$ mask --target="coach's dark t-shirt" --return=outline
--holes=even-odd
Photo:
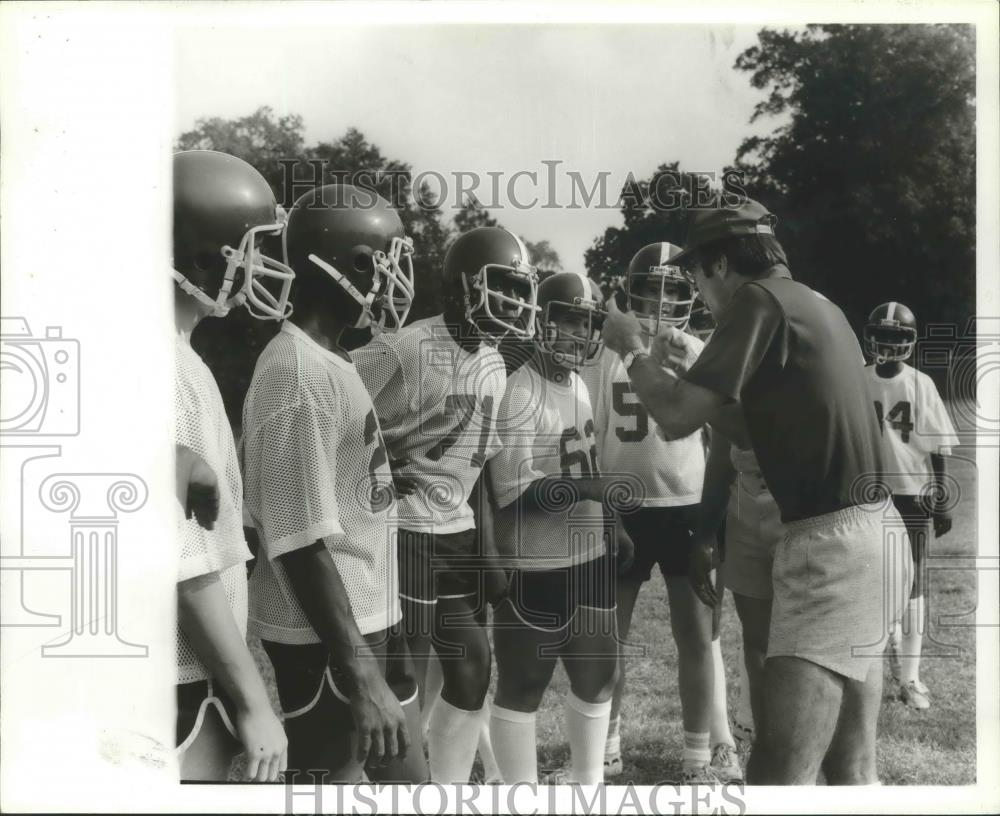
[[[684,379],[742,403],[748,432],[764,476],[786,522],[817,516],[862,503],[872,475],[881,471],[881,442],[876,417],[864,377],[863,356],[854,333],[840,309],[824,297],[790,277],[786,268],[780,266],[770,269],[769,276],[741,285],[718,321],[715,333]]]

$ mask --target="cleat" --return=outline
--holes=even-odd
[[[620,753],[612,755],[606,754],[604,760],[604,774],[605,778],[613,778],[619,776],[623,773],[623,761]]]
[[[743,773],[736,750],[733,746],[723,743],[719,743],[712,749],[712,757],[709,768],[723,783],[743,781]]]
[[[543,772],[539,780],[539,784],[546,785],[566,785],[571,783],[570,775],[568,769],[564,768],[558,768],[547,772]]]
[[[680,776],[679,784],[686,785],[717,785],[723,781],[716,774],[710,765],[706,764],[683,769]]]
[[[928,692],[926,687],[918,681],[911,681],[902,685],[899,692],[899,699],[909,707],[918,710],[926,710],[930,708],[930,701]]]

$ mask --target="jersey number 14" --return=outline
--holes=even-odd
[[[910,433],[914,428],[911,418],[911,404],[907,401],[900,401],[891,409],[887,416],[883,417],[883,406],[880,400],[875,400],[875,407],[881,431],[884,435],[884,427],[886,420],[896,430],[900,432],[903,443],[909,443]]]

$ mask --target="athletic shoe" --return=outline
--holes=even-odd
[[[721,784],[723,780],[719,777],[709,763],[682,769],[679,781],[682,785],[713,785]]]
[[[619,776],[623,773],[623,763],[621,753],[620,752],[613,754],[605,754],[604,763],[604,774],[605,778],[611,778]]]
[[[924,710],[929,709],[931,704],[927,687],[917,681],[911,681],[902,685],[899,692],[899,699],[904,702],[907,706],[916,710]]]
[[[725,743],[719,743],[713,748],[710,768],[722,782],[738,782],[743,780],[743,772],[735,748]]]
[[[546,785],[565,785],[571,783],[568,769],[564,768],[557,768],[547,772],[543,771],[539,779],[539,784]]]

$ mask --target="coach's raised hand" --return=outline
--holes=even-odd
[[[613,351],[621,355],[635,349],[642,348],[642,329],[638,319],[632,312],[621,313],[613,297],[608,301],[608,313],[603,325],[602,337],[605,345]]]
[[[703,347],[703,343],[690,335],[673,327],[666,326],[659,334],[652,339],[650,350],[652,358],[663,367],[679,375],[685,373],[694,363]]]

